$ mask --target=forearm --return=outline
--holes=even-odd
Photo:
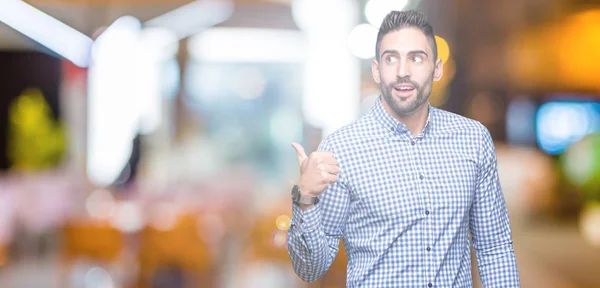
[[[471,225],[471,229],[473,236],[473,247],[476,252],[479,272],[483,287],[490,288],[516,288],[520,287],[520,283],[515,254],[513,247],[512,234],[505,203],[501,194],[501,190],[492,190],[494,193],[485,193],[488,195],[496,195],[493,197],[484,197],[482,201],[478,202],[472,211]]]
[[[520,282],[516,259],[511,240],[510,242],[499,243],[485,247],[480,247],[475,250],[477,255],[479,272],[483,287],[490,288],[516,288],[520,287]]]
[[[322,215],[319,204],[304,211],[298,206],[294,206],[293,211],[292,225],[290,226],[288,240],[288,252],[291,259],[293,267],[297,275],[303,280],[307,282],[313,282],[326,272],[331,264],[338,250],[339,236],[330,235],[326,235],[322,223]]]

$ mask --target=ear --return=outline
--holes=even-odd
[[[443,74],[443,63],[442,59],[438,58],[435,64],[434,71],[434,78],[433,80],[437,82],[438,81],[442,78]]]
[[[377,60],[373,58],[372,63],[372,76],[374,80],[377,84],[380,84],[381,82],[381,76],[379,70],[379,64]]]

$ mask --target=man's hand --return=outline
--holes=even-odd
[[[327,152],[314,152],[307,156],[303,147],[299,144],[294,142],[292,145],[296,151],[298,158],[301,174],[301,178],[299,186],[301,195],[305,197],[315,197],[321,194],[328,186],[328,185],[337,181],[337,175],[340,171],[337,160],[335,158],[333,153]]]

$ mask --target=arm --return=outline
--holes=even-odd
[[[479,169],[474,202],[470,214],[470,228],[473,240],[473,246],[476,252],[479,272],[483,287],[490,288],[495,287],[509,288],[520,287],[520,282],[515,255],[512,244],[512,235],[503,192],[499,183],[495,148],[489,131],[482,125],[483,133],[479,155]]]
[[[319,197],[318,203],[304,211],[294,203],[291,223],[288,236],[288,251],[295,273],[303,280],[307,282],[313,282],[326,272],[335,258],[339,249],[339,241],[342,236],[344,226],[349,208],[349,200],[348,193],[340,172],[338,181],[329,185]],[[318,151],[332,151],[323,142],[319,147]]]

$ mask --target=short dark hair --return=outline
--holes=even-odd
[[[381,42],[384,36],[391,32],[399,30],[403,28],[412,27],[417,28],[425,34],[432,49],[434,57],[434,61],[437,60],[438,53],[437,49],[437,45],[433,28],[429,23],[425,15],[418,11],[410,10],[408,11],[391,11],[383,20],[378,33],[376,45],[376,60],[380,59],[380,51]]]

